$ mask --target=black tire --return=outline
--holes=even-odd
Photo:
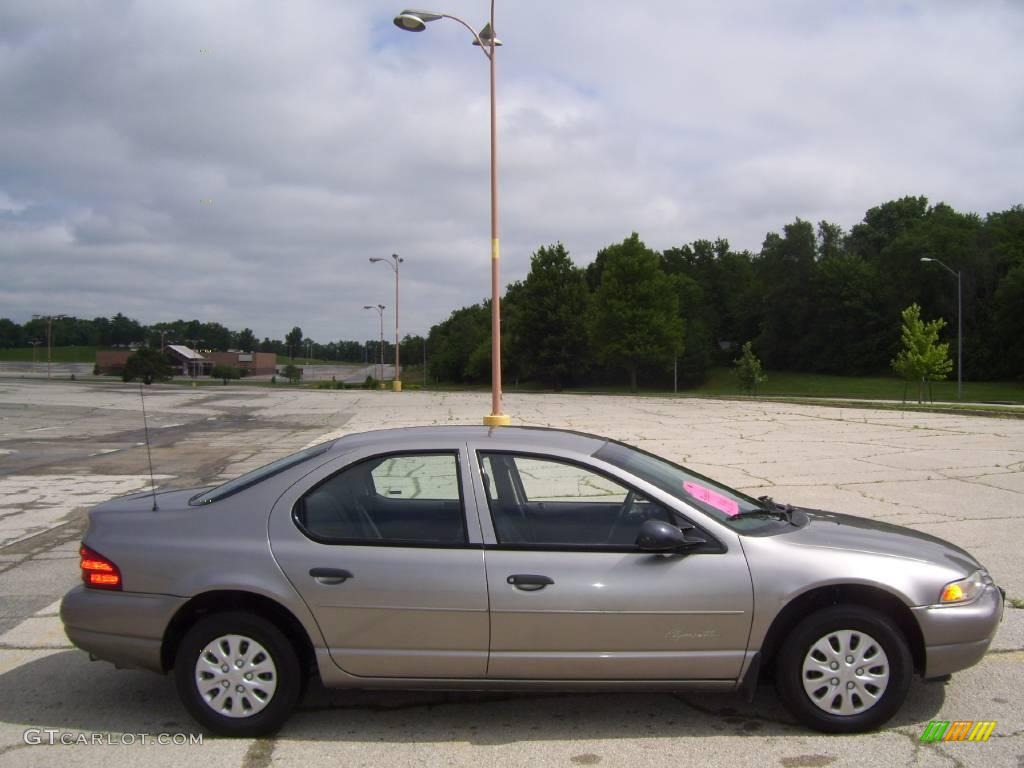
[[[836,605],[817,611],[803,620],[789,633],[778,653],[776,668],[776,689],[782,701],[797,719],[810,728],[827,733],[853,733],[871,730],[885,723],[897,712],[906,697],[913,672],[913,662],[906,639],[893,621],[879,612],[857,605]],[[808,667],[805,678],[805,660]]]
[[[299,701],[305,682],[295,648],[285,635],[271,623],[252,613],[233,611],[213,614],[200,619],[184,636],[177,650],[174,674],[179,697],[189,714],[203,727],[216,734],[232,737],[256,737],[273,733],[283,725]],[[233,663],[219,666],[210,662],[226,655],[233,657]],[[204,654],[208,672],[197,667]],[[206,685],[201,682],[201,675],[207,679]]]

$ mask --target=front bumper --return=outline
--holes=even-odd
[[[62,600],[60,614],[67,636],[74,645],[97,658],[111,662],[119,668],[139,668],[163,673],[161,650],[166,628],[180,607],[186,603],[186,598],[172,596],[89,589],[80,584],[68,592]]]
[[[926,665],[924,678],[934,678],[965,669],[979,662],[985,654],[995,635],[1002,617],[1004,602],[1003,590],[990,584],[977,599],[968,604],[941,606],[935,605],[918,607],[912,609],[921,629],[925,645]]]

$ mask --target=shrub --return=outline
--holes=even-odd
[[[159,350],[147,348],[141,348],[127,359],[122,376],[123,381],[128,382],[141,378],[147,386],[155,380],[165,380],[171,378],[172,370],[167,364],[162,354]]]
[[[241,378],[241,374],[238,369],[227,365],[215,365],[211,371],[211,378],[218,378],[222,380],[223,384],[227,384],[229,379],[234,380]]]
[[[734,360],[734,373],[739,380],[741,387],[749,394],[756,392],[757,386],[768,378],[763,373],[762,364],[752,350],[752,345],[750,340],[743,345],[740,357]]]

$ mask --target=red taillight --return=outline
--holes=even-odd
[[[120,571],[113,562],[83,545],[80,548],[80,566],[84,584],[88,587],[112,590],[122,590]]]

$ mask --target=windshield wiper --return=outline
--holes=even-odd
[[[792,524],[792,514],[795,508],[789,504],[782,505],[775,502],[770,496],[762,496],[757,499],[764,505],[764,508],[745,511],[732,516],[733,519],[766,515],[774,515],[786,520],[787,522]]]
[[[793,522],[793,514],[796,510],[792,504],[780,504],[769,496],[759,496],[758,501],[768,506],[770,512],[777,512],[783,515],[787,522]]]

